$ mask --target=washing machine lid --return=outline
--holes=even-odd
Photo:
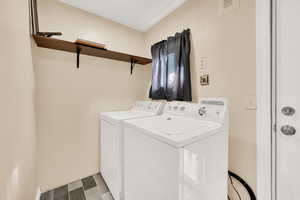
[[[150,118],[127,120],[125,122],[125,127],[130,127],[136,129],[143,134],[147,134],[151,137],[155,138],[171,145],[179,148],[185,146],[194,142],[208,137],[214,134],[218,133],[222,131],[222,125],[219,123],[180,116],[163,115]]]
[[[116,112],[104,112],[100,114],[100,119],[103,120],[107,121],[113,124],[121,123],[124,120],[139,118],[155,116],[157,114],[147,112],[139,111],[120,111]]]

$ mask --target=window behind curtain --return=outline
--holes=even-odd
[[[153,60],[152,65],[153,69],[152,80],[152,88],[151,86],[149,97],[153,99],[158,100],[165,99],[169,101],[175,100],[182,101],[190,101],[192,100],[190,72],[190,30],[188,29],[180,33],[176,33],[175,36],[168,37],[168,39],[155,44],[151,48],[152,58]]]

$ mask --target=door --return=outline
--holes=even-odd
[[[277,27],[274,32],[276,33],[275,37],[276,51],[276,75],[276,112],[275,110],[277,127],[276,136],[276,167],[275,171],[276,177],[276,200],[300,200],[300,0],[294,0],[274,0],[276,6],[273,10],[277,12],[275,20]]]

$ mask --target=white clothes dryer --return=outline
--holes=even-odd
[[[100,149],[101,153],[100,166],[100,171],[105,181],[115,200],[119,200],[122,199],[123,183],[123,168],[123,121],[127,119],[132,119],[141,118],[152,117],[161,113],[162,111],[163,103],[159,102],[145,101],[139,101],[134,104],[131,110],[126,111],[110,112],[100,113],[101,129],[101,136]]]

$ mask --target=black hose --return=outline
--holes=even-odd
[[[251,188],[241,177],[234,173],[230,171],[228,171],[229,176],[230,178],[232,177],[239,181],[245,188],[247,191],[249,195],[251,200],[256,200],[256,197],[252,189]]]
[[[229,175],[228,175],[230,182],[234,190],[238,196],[239,200],[243,200],[242,199],[239,193],[234,184],[231,176]]]

